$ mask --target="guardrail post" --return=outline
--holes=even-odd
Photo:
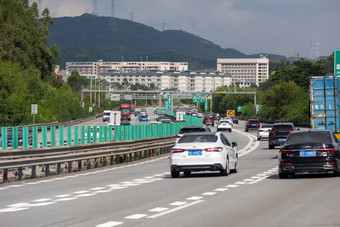
[[[82,169],[82,161],[80,159],[78,162],[78,171],[81,171]]]
[[[59,126],[59,146],[64,146],[64,126]]]
[[[31,167],[32,171],[31,175],[31,179],[35,178],[36,176],[36,166],[35,165]]]
[[[42,129],[42,147],[45,148],[47,147],[47,128],[48,127],[44,126],[40,129]]]
[[[85,126],[81,126],[80,129],[80,138],[81,138],[80,142],[81,144],[85,144]]]
[[[50,172],[49,168],[49,164],[45,164],[45,177],[48,177]]]
[[[74,162],[70,161],[68,163],[68,173],[71,173],[72,171],[72,163]]]
[[[7,137],[8,139],[7,134],[7,127],[1,127],[1,144],[2,150],[8,149],[7,148],[8,146]]]
[[[104,157],[103,160],[103,166],[107,166],[107,157]]]
[[[53,126],[51,127],[50,128],[50,147],[55,147],[56,145],[56,128],[57,127]]]
[[[58,175],[61,174],[61,163],[57,163],[57,173]]]
[[[67,134],[67,146],[73,145],[72,144],[72,127],[71,126],[67,126],[67,132],[66,130]]]
[[[8,180],[8,169],[3,169],[3,183],[7,182]]]
[[[33,148],[39,148],[39,143],[38,138],[39,140],[38,135],[38,128],[39,127],[35,126],[33,127],[32,128],[32,141],[33,139],[32,144]]]
[[[87,169],[90,169],[91,167],[91,163],[89,159],[87,161]]]
[[[115,160],[116,164],[120,164],[120,155],[116,155],[115,158]]]
[[[18,169],[18,180],[21,181],[22,179],[23,173],[23,169],[24,168],[20,167]]]
[[[23,136],[23,141],[22,148],[24,149],[28,149],[29,147],[28,135],[29,136],[28,128],[29,127],[25,126],[22,128]]]
[[[74,126],[74,139],[73,143],[74,145],[78,145],[79,143],[79,126]]]
[[[93,143],[97,143],[98,141],[98,127],[96,126],[91,126],[93,127],[93,131],[92,135],[93,133],[92,139]]]
[[[14,149],[18,149],[18,127],[12,127],[12,148]]]
[[[112,154],[110,157],[110,165],[113,165],[114,163],[114,156]]]

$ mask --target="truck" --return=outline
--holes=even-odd
[[[328,129],[334,132],[339,141],[340,138],[340,122],[339,124],[340,116],[340,78],[335,76],[314,76],[310,78],[310,114],[311,112],[310,121],[311,127],[314,129]]]
[[[126,102],[120,102],[119,107],[119,111],[121,111],[121,121],[126,120],[130,121],[131,119],[131,113],[130,106],[130,102],[124,101]]]
[[[114,126],[121,125],[121,112],[119,111],[111,111],[109,119],[110,120],[106,123],[110,126]]]

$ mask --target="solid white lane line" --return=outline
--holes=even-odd
[[[249,182],[254,181],[254,179],[244,179],[243,181]]]
[[[89,189],[91,190],[102,190],[106,188],[104,187],[96,187],[94,188]]]
[[[188,203],[186,202],[179,201],[171,203],[168,205],[175,206],[180,206]]]
[[[94,193],[89,193],[87,194],[81,194],[75,196],[77,197],[87,197],[95,195]]]
[[[203,199],[203,197],[195,196],[187,198],[187,200],[198,200]]]
[[[267,178],[269,176],[264,176],[266,177],[263,177],[253,181],[254,182],[250,182],[247,184],[254,184],[259,182]]]
[[[164,212],[149,216],[146,218],[156,218],[167,214],[172,213],[185,208],[195,205],[204,201],[205,200],[198,200],[196,201],[195,201],[191,203],[189,203],[185,205],[181,206],[168,210]]]
[[[6,206],[9,207],[16,208],[25,207],[31,205],[28,203],[16,203],[18,204],[13,204]]]
[[[169,209],[170,208],[158,207],[156,208],[148,210],[151,212],[162,212]]]
[[[135,219],[135,220],[148,216],[145,214],[136,214],[132,215],[125,217],[125,219]]]
[[[112,227],[117,226],[123,224],[123,222],[119,222],[109,221],[111,222],[107,222],[102,224],[96,225],[96,227]]]

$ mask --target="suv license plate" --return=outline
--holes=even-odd
[[[315,157],[316,155],[316,151],[300,151],[300,157]]]
[[[286,139],[285,138],[281,138],[281,139],[278,140],[280,141],[286,141]]]
[[[191,156],[197,156],[202,155],[202,150],[191,150],[193,151],[188,151],[188,155]]]

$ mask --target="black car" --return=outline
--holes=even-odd
[[[13,146],[13,134],[12,130],[8,130],[7,135],[7,145],[9,146]],[[18,144],[19,146],[23,145],[23,132],[21,128],[19,128],[18,131],[17,138]],[[28,138],[28,144],[31,145],[32,145],[32,135],[29,131],[28,135],[27,140]]]
[[[238,124],[238,117],[234,116],[231,117],[233,121],[233,123]]]
[[[316,172],[333,173],[335,177],[339,175],[340,157],[340,145],[336,137],[332,131],[328,130],[310,130],[308,131],[295,131],[290,133],[285,143],[281,149],[278,157],[279,175],[280,178],[286,178],[290,175],[294,175],[295,173]]]
[[[269,149],[274,149],[276,145],[277,146],[280,146],[284,144],[287,138],[290,133],[296,130],[293,123],[274,123],[272,129],[269,133],[268,141]]]
[[[245,124],[245,132],[248,132],[249,129],[255,129],[257,130],[260,125],[260,121],[257,119],[249,119]]]

